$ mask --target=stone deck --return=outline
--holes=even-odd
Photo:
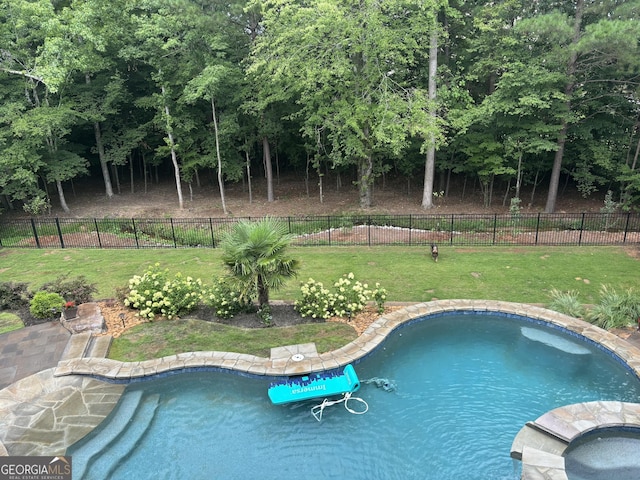
[[[565,464],[563,454],[572,441],[587,433],[600,428],[625,427],[640,427],[640,404],[609,401],[601,401],[576,404],[560,407],[544,414],[533,422],[529,422],[523,427],[514,440],[511,451],[511,456],[523,462],[522,480],[544,479],[553,480],[568,480],[565,469]]]
[[[444,300],[413,305],[381,317],[354,341],[336,351],[317,353],[314,343],[273,348],[269,358],[229,352],[190,352],[147,361],[124,363],[104,358],[105,353],[90,357],[76,353],[60,361],[56,368],[45,372],[25,385],[14,385],[0,392],[0,440],[10,455],[23,455],[26,450],[39,455],[62,455],[67,447],[81,438],[110,412],[126,383],[169,373],[202,369],[235,371],[258,376],[289,376],[338,368],[354,362],[375,350],[393,330],[424,317],[456,311],[462,313],[491,312],[528,318],[534,322],[556,326],[570,333],[602,345],[626,363],[640,378],[640,350],[617,336],[585,322],[536,306],[508,302],[468,300]],[[513,456],[523,461],[523,480],[543,478],[567,478],[560,476],[547,476],[549,469],[565,471],[554,456],[541,461],[537,455],[529,456],[528,451],[540,451],[540,438],[533,436],[523,436],[515,442],[517,451]],[[34,415],[41,419],[38,425],[30,420]],[[90,422],[79,422],[78,418],[89,418]],[[96,346],[96,351],[106,352],[105,348]],[[37,431],[37,435],[29,437],[31,430]],[[568,421],[585,422],[583,418]],[[559,439],[552,439],[548,443],[552,445]],[[555,443],[555,452],[562,447]]]

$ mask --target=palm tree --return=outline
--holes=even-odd
[[[241,294],[243,300],[251,300],[257,293],[259,308],[269,304],[269,291],[279,289],[287,279],[296,276],[299,262],[288,255],[286,251],[293,237],[287,231],[283,224],[273,219],[267,217],[256,222],[240,221],[234,225],[232,230],[226,234],[221,243],[223,261],[228,268]]]

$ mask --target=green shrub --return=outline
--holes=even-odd
[[[150,320],[159,315],[163,315],[169,319],[188,313],[196,309],[202,302],[207,290],[200,279],[194,279],[190,277],[184,277],[179,272],[172,281],[168,277],[168,270],[161,271],[158,263],[151,267],[141,276],[135,276],[129,280],[129,292],[124,301],[125,305],[139,310],[139,315]]]
[[[371,297],[372,292],[368,289],[368,285],[355,280],[353,273],[349,273],[340,278],[334,285],[335,292],[332,299],[332,308],[334,315],[344,317],[363,310],[367,302]]]
[[[311,278],[306,283],[301,286],[301,292],[302,298],[295,301],[294,305],[297,311],[304,317],[319,318],[326,319],[331,317],[332,309],[332,294],[321,282],[317,282]]]
[[[256,313],[262,324],[268,327],[272,326],[273,322],[273,317],[270,305],[269,304],[265,304],[260,307]]]
[[[295,308],[303,317],[322,318],[326,319],[335,316],[346,317],[363,310],[369,301],[375,301],[378,311],[383,312],[386,292],[377,282],[374,290],[369,289],[368,285],[356,280],[353,273],[343,275],[333,286],[334,291],[325,288],[323,284],[312,279],[301,286],[301,299],[295,301]]]
[[[93,294],[98,291],[96,285],[89,283],[84,275],[70,278],[68,275],[59,275],[54,281],[48,282],[41,286],[41,290],[56,293],[62,296],[65,300],[75,302],[77,305],[93,301]]]
[[[248,311],[251,307],[251,302],[244,300],[239,291],[233,288],[232,283],[226,278],[220,278],[209,290],[203,300],[204,304],[214,309],[216,316],[223,318],[230,318],[239,313]]]
[[[614,288],[603,285],[600,292],[600,303],[594,306],[588,313],[587,320],[602,328],[607,329],[617,328],[629,326],[636,323],[640,317],[640,295],[631,288],[622,293],[618,293]]]
[[[382,314],[384,311],[384,307],[387,295],[386,289],[382,288],[378,282],[375,283],[375,288],[372,292],[372,298],[376,305],[378,313]]]
[[[585,309],[578,299],[578,292],[574,291],[563,292],[553,288],[550,293],[552,300],[548,307],[549,309],[577,318],[584,318],[585,314]]]
[[[54,292],[38,291],[34,296],[30,303],[30,312],[33,317],[39,319],[52,319],[61,314],[65,301],[63,297],[59,294]]]
[[[20,282],[0,282],[0,310],[6,309],[13,310],[17,310],[29,306],[31,296],[28,290],[28,284]]]

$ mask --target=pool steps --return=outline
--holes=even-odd
[[[71,336],[63,353],[61,360],[68,360],[80,358],[105,358],[107,355],[112,342],[112,337],[107,335],[103,336],[94,336],[89,332],[82,332],[84,333],[75,334]]]
[[[160,394],[154,394],[143,398],[141,403],[135,411],[135,415],[130,424],[122,434],[112,442],[101,447],[101,451],[108,449],[108,455],[102,455],[93,463],[91,468],[98,472],[105,472],[104,478],[111,478],[111,476],[118,467],[120,461],[127,457],[144,435],[149,428],[155,416],[159,404]]]
[[[115,442],[125,432],[129,434],[128,429],[133,430],[129,426],[134,415],[139,418],[141,406],[149,405],[155,409],[157,406],[158,398],[156,398],[154,407],[153,402],[142,402],[143,392],[139,390],[123,396],[117,410],[118,415],[112,415],[112,418],[107,422],[102,422],[102,429],[99,440],[95,437],[90,436],[84,440],[82,444],[73,454],[73,474],[74,478],[83,479],[87,468],[106,446]],[[148,422],[142,422],[141,427],[143,430],[138,437],[139,438],[149,424],[152,417],[150,417]],[[138,430],[137,426],[134,430]]]

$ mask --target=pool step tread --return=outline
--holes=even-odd
[[[518,433],[513,442],[510,453],[511,457],[517,460],[522,460],[523,449],[525,446],[534,448],[554,454],[561,455],[567,447],[568,443],[562,439],[541,428],[533,422],[528,422]]]
[[[92,337],[87,354],[87,356],[101,358],[106,358],[108,354],[110,347],[112,343],[113,337],[108,335],[104,335],[106,336]]]
[[[136,411],[135,414],[127,428],[119,437],[103,448],[105,454],[99,456],[91,466],[96,472],[100,472],[100,478],[110,478],[113,473],[123,459],[130,455],[140,440],[149,428],[155,416],[156,411],[158,407],[160,395],[155,393],[154,395],[146,396]]]
[[[123,396],[120,403],[116,407],[118,415],[112,415],[103,420],[104,427],[98,436],[89,439],[73,452],[73,478],[83,479],[87,468],[93,458],[98,455],[104,446],[110,443],[119,437],[129,424],[130,420],[135,413],[142,400],[143,391],[134,391]]]
[[[90,332],[84,332],[86,333],[73,334],[69,339],[61,357],[61,360],[67,360],[71,359],[82,358],[86,356],[91,340],[92,336]]]

